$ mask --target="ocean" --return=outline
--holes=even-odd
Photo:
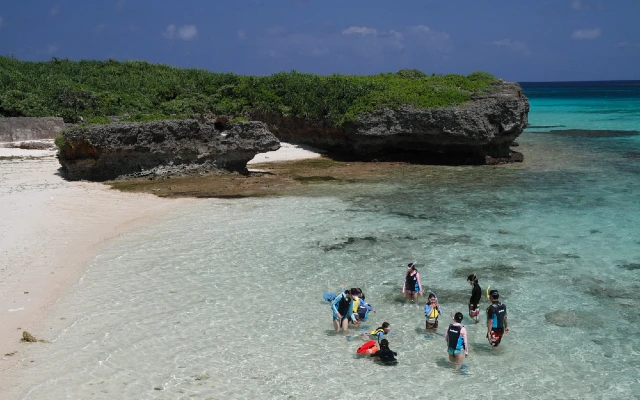
[[[525,162],[503,166],[417,166],[414,172],[366,183],[321,183],[304,186],[281,197],[230,200],[208,199],[176,209],[159,222],[118,237],[91,262],[80,282],[52,309],[50,344],[29,348],[27,357],[35,363],[26,373],[23,399],[214,399],[439,398],[532,398],[629,399],[640,394],[640,82],[581,82],[575,83],[522,83],[531,104],[530,126],[517,140]],[[398,353],[399,364],[388,368],[355,354],[363,339],[333,333],[330,307],[322,298],[322,293],[359,285],[376,310],[365,324],[371,330],[386,321],[391,322],[390,348]],[[476,325],[466,315],[471,288],[465,277],[476,272],[482,287],[498,288],[507,307],[511,330],[494,351],[485,338],[485,320]],[[416,259],[424,288],[436,292],[445,312],[435,333],[424,332],[423,297],[417,306],[407,306],[400,295],[406,265]],[[460,372],[449,366],[443,334],[453,312],[463,312],[471,349]]]

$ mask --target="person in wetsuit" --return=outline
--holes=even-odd
[[[469,317],[475,321],[475,323],[479,323],[479,313],[480,315],[479,303],[482,295],[482,291],[477,278],[476,274],[471,274],[467,279],[467,280],[473,288],[469,303]]]
[[[457,364],[457,369],[461,368],[464,358],[468,356],[469,347],[466,329],[461,323],[463,319],[463,315],[461,312],[457,312],[454,317],[454,323],[450,324],[445,334],[445,341],[447,344],[447,349],[449,361]]]
[[[486,310],[487,316],[487,338],[492,347],[496,347],[500,344],[502,336],[509,331],[506,305],[499,302],[499,294],[497,290],[491,290],[489,296],[492,303]]]
[[[438,326],[438,318],[442,312],[442,310],[439,304],[437,297],[433,292],[429,291],[428,300],[424,308],[424,311],[426,319],[425,329],[436,329]]]
[[[380,339],[391,332],[391,327],[390,323],[386,322],[383,322],[381,326],[374,330],[369,332],[369,335],[372,336],[376,337]]]
[[[333,313],[333,323],[335,331],[338,332],[342,328],[343,332],[347,332],[349,320],[352,320],[355,326],[358,328],[359,324],[353,312],[354,296],[357,296],[358,290],[354,288],[346,290],[335,298],[332,302],[331,306]]]
[[[416,264],[417,263],[413,262],[408,264],[402,291],[408,302],[417,302],[418,294],[422,295],[423,291],[422,286],[420,280],[420,275],[416,268]]]
[[[395,357],[397,353],[389,349],[389,343],[387,339],[382,339],[380,342],[380,349],[376,353],[371,355],[373,357],[380,360],[383,364],[388,365],[394,365],[398,363],[398,361]]]
[[[369,311],[373,311],[375,313],[374,307],[365,302],[365,296],[363,292],[360,288],[355,288],[358,292],[357,296],[353,296],[354,303],[353,308],[353,312],[355,316],[358,321],[362,321],[367,319]]]

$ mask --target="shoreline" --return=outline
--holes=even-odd
[[[0,206],[5,212],[0,224],[0,312],[3,316],[0,328],[0,386],[6,396],[23,385],[21,372],[28,364],[29,346],[45,345],[40,343],[24,343],[20,341],[25,330],[39,340],[50,340],[53,333],[46,324],[50,308],[78,282],[92,258],[112,239],[132,230],[154,223],[177,207],[197,201],[197,199],[166,199],[150,194],[120,192],[104,184],[84,181],[72,182],[66,181],[57,174],[59,163],[53,150],[29,150],[0,148]],[[283,142],[281,150],[257,155],[252,164],[320,157],[317,152]]]

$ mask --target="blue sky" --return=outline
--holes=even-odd
[[[13,55],[21,60],[39,61],[53,58],[139,60],[213,71],[257,75],[293,70],[317,73],[371,74],[415,68],[431,73],[468,73],[482,69],[507,80],[535,81],[640,79],[640,0],[319,0],[91,0],[24,0],[6,1],[0,9],[0,55]]]

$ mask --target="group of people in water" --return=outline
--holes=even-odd
[[[354,288],[343,290],[334,297],[328,298],[333,312],[333,323],[335,331],[348,331],[349,324],[353,324],[358,329],[361,321],[367,319],[368,313],[374,310],[372,306],[366,303],[364,294],[360,288]],[[499,345],[504,334],[509,332],[506,306],[500,302],[499,291],[487,287],[487,297],[491,304],[486,308],[487,324],[487,338],[492,349]],[[396,353],[389,348],[389,343],[387,336],[391,334],[391,324],[385,321],[376,329],[364,334],[363,337],[371,339],[357,349],[357,353],[374,357],[387,366],[397,364]],[[464,317],[462,311],[451,315],[453,322],[448,326],[444,336],[449,360],[461,369],[464,358],[468,356],[470,348],[466,329],[462,323]],[[409,304],[417,304],[418,297],[424,294],[419,273],[416,267],[416,262],[408,264],[402,289],[402,293]],[[427,332],[436,330],[438,326],[438,319],[442,314],[442,309],[434,292],[428,291],[427,301],[424,307],[425,320],[425,328]],[[468,283],[472,286],[468,315],[476,323],[480,323],[480,303],[482,292],[476,274],[470,274],[467,279]]]

